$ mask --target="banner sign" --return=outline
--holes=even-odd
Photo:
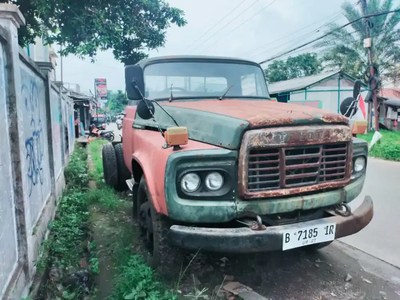
[[[107,100],[107,84],[106,79],[102,78],[95,78],[95,95],[97,100]]]

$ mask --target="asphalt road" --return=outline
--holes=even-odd
[[[122,134],[122,130],[118,130],[117,125],[116,123],[111,123],[108,125],[106,125],[106,130],[112,130],[115,136],[115,141],[120,141],[121,139]]]
[[[352,236],[341,239],[342,241],[367,253],[396,266],[400,268],[400,162],[393,162],[370,158],[368,162],[366,181],[361,195],[351,203],[352,210],[358,207],[366,195],[371,195],[374,205],[374,216],[370,224],[360,232]]]

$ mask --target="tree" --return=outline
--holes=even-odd
[[[273,61],[268,67],[265,71],[266,78],[269,83],[308,76],[316,74],[322,71],[322,67],[321,62],[315,53],[306,53],[293,57],[289,57],[286,61],[278,60]]]
[[[368,53],[364,46],[363,42],[367,35],[364,21],[360,20],[347,27],[340,29],[338,24],[331,24],[328,31],[336,31],[317,44],[317,47],[323,50],[323,60],[327,68],[341,68],[343,71],[356,78],[364,78],[364,75],[368,68]],[[400,13],[393,13],[370,18],[370,33],[373,43],[373,63],[377,70],[379,75],[384,79],[395,81],[399,78],[400,48],[397,43],[400,41],[400,30],[398,27],[400,20]],[[368,14],[377,12],[393,10],[393,0],[367,0]],[[360,18],[363,14],[353,3],[345,2],[342,6],[344,16],[350,21]]]
[[[98,50],[112,49],[115,58],[126,64],[132,64],[147,57],[146,51],[157,48],[164,45],[166,30],[172,23],[182,27],[186,24],[183,11],[170,6],[165,0],[10,0],[18,5],[26,20],[27,25],[19,29],[19,42],[22,47],[34,42],[35,37],[42,36],[47,44],[57,43],[64,46],[61,55],[74,54],[81,57],[90,56],[93,60]],[[0,2],[10,2],[9,0],[0,0]]]
[[[123,93],[120,89],[116,92],[112,91],[108,91],[108,105],[110,112],[115,113],[119,113],[124,110],[128,103],[128,100],[125,93]]]

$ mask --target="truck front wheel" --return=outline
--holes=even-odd
[[[169,230],[172,224],[170,220],[165,216],[156,212],[156,211],[150,197],[144,176],[142,176],[138,189],[137,202],[138,221],[142,232],[145,237],[146,243],[150,251],[149,264],[163,274],[170,275],[180,271],[183,263],[183,256],[180,250],[172,245],[169,240],[168,235]]]

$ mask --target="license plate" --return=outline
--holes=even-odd
[[[325,224],[317,225],[313,226],[299,227],[295,229],[288,230],[283,232],[283,242],[282,249],[283,251],[291,249],[305,246],[313,244],[326,242],[334,240],[335,237],[336,225],[335,223],[323,223]]]

